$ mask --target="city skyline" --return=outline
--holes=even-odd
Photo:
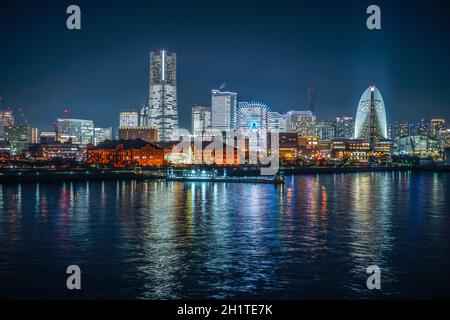
[[[161,308],[166,317],[209,319],[228,317],[282,319],[299,313],[303,301],[404,300],[429,300],[449,297],[450,279],[442,276],[450,268],[450,58],[450,2],[441,0],[379,1],[235,0],[212,2],[207,0],[131,1],[91,0],[1,0],[0,5],[0,287],[0,300],[57,300],[148,301],[150,314]]]
[[[377,113],[374,118],[378,129],[382,134],[376,135],[376,139],[391,139],[408,136],[426,136],[437,137],[440,130],[450,130],[447,126],[450,122],[443,118],[426,118],[411,120],[405,117],[400,121],[387,121],[384,101],[379,90],[372,83],[364,92],[357,106],[355,115],[339,115],[332,119],[321,119],[310,110],[293,110],[283,113],[273,110],[262,102],[257,102],[268,109],[268,119],[269,129],[275,129],[281,132],[297,132],[304,136],[317,136],[324,140],[329,140],[334,138],[369,139],[367,133],[370,114],[368,110],[371,101],[370,94],[374,93],[375,108]],[[217,129],[221,130],[238,129],[243,126],[238,124],[238,114],[243,110],[242,106],[248,102],[238,100],[236,92],[229,92],[211,89],[212,97],[211,106],[194,105],[191,109],[191,127],[179,129],[192,130],[191,134],[198,135],[202,130]],[[0,108],[0,129],[10,126],[19,126],[28,127],[35,132],[37,142],[39,133],[45,134],[52,132],[57,134],[58,128],[57,123],[62,120],[77,121],[89,121],[93,123],[97,120],[68,117],[68,109],[64,110],[64,116],[56,119],[53,123],[53,127],[49,130],[43,130],[30,124],[20,108],[15,110],[11,107]],[[99,132],[109,128],[109,136],[113,139],[120,135],[120,128],[131,128],[156,129],[160,137],[158,125],[146,125],[152,121],[148,116],[148,108],[143,106],[140,110],[123,110],[119,112],[116,125],[94,128]],[[296,117],[300,124],[306,118],[310,124],[304,123],[306,132],[294,127],[289,121]],[[222,110],[220,114],[215,118],[228,123],[213,125],[214,105],[216,110]],[[345,133],[341,132],[340,125],[347,121]],[[175,141],[179,139],[174,135],[171,140],[158,138],[159,141]],[[19,113],[18,122],[14,117],[15,111]],[[228,114],[223,114],[223,108],[228,109]],[[199,121],[201,117],[203,123],[200,127]],[[195,128],[203,128],[196,132]],[[308,96],[311,91],[308,87]],[[202,114],[198,113],[200,109]]]
[[[284,113],[290,110],[308,110],[308,86],[314,82],[316,114],[322,119],[333,119],[337,116],[348,115],[353,116],[360,89],[373,82],[382,90],[388,109],[388,119],[400,121],[403,109],[408,108],[411,119],[442,117],[449,120],[448,96],[445,89],[449,81],[445,75],[450,68],[441,49],[449,45],[428,37],[442,25],[448,23],[445,10],[439,10],[440,5],[424,6],[421,16],[417,17],[413,10],[401,10],[402,16],[383,15],[383,30],[369,34],[364,25],[365,6],[361,4],[327,4],[338,13],[335,17],[323,13],[319,6],[289,3],[283,11],[277,7],[274,12],[266,3],[262,5],[258,14],[265,18],[274,17],[266,28],[250,27],[244,31],[233,25],[222,27],[212,24],[208,30],[202,28],[215,8],[201,1],[188,5],[179,3],[173,13],[178,23],[163,30],[137,20],[144,3],[124,13],[112,4],[104,14],[96,2],[79,2],[84,13],[83,28],[77,33],[70,33],[66,30],[53,30],[65,17],[50,16],[46,21],[40,21],[40,49],[35,52],[36,40],[28,40],[31,54],[17,51],[25,44],[11,31],[33,35],[36,31],[31,26],[38,21],[27,17],[39,11],[38,5],[19,2],[1,4],[19,17],[20,25],[3,15],[0,23],[11,28],[2,28],[3,39],[8,45],[1,50],[0,69],[7,76],[0,80],[0,95],[4,97],[4,107],[10,105],[21,107],[34,126],[47,130],[53,125],[43,117],[60,118],[65,108],[70,109],[71,117],[93,119],[102,127],[116,124],[115,114],[124,109],[137,108],[148,103],[148,89],[145,85],[148,81],[148,51],[156,49],[164,49],[176,52],[179,56],[178,103],[180,127],[189,128],[191,109],[194,105],[208,105],[210,89],[223,87],[224,91],[237,91],[241,101],[260,100],[275,110]],[[427,45],[413,43],[400,37],[402,29],[413,27],[407,23],[411,18],[432,21],[425,30],[415,29],[415,38],[420,37]],[[238,14],[252,21],[256,19],[250,2],[238,5]],[[183,9],[207,19],[198,24],[179,16]],[[379,4],[387,14],[400,5],[383,1]],[[57,42],[47,48],[44,44],[55,39],[49,36],[56,36]],[[48,10],[57,11],[60,5],[50,4]],[[308,15],[322,17],[317,21],[304,18]],[[414,59],[414,52],[424,53],[421,59]],[[134,34],[131,40],[124,39],[122,34]],[[344,39],[340,44],[333,39],[339,36]],[[100,45],[94,41],[100,37],[104,37]],[[329,30],[336,23],[340,28]],[[421,47],[430,48],[425,53]],[[100,20],[94,26],[93,19]],[[111,29],[112,35],[104,34]],[[344,74],[347,81],[340,80]],[[184,27],[189,21],[189,29]]]
[[[122,127],[156,128],[161,141],[177,140],[172,137],[178,124],[177,98],[176,87],[176,53],[159,50],[150,52],[149,92],[148,105],[138,108],[130,108],[119,110],[119,121],[109,126],[116,132]],[[356,131],[361,131],[362,122],[369,120],[367,111],[363,112],[364,107],[369,107],[370,93],[375,92],[375,100],[382,104],[377,106],[377,114],[375,118],[379,118],[378,112],[382,113],[382,121],[380,129],[385,140],[397,136],[390,131],[406,122],[409,127],[420,124],[428,120],[431,129],[432,121],[444,121],[443,130],[450,121],[442,117],[431,117],[412,120],[404,117],[399,121],[394,121],[387,119],[384,101],[378,88],[373,83],[369,85],[360,99],[355,113],[343,114],[337,113],[334,118],[320,118],[313,111],[315,107],[315,88],[311,81],[307,88],[308,99],[306,107],[281,113],[277,110],[270,110],[270,115],[275,113],[285,121],[293,114],[309,114],[314,117],[314,127],[321,127],[321,131],[327,128],[322,126],[327,123],[334,126],[334,136],[327,133],[326,135],[331,137],[344,137],[338,133],[338,122],[343,118],[350,118],[354,121],[359,118],[356,122],[360,128],[354,128],[355,132],[351,137],[358,139]],[[239,100],[237,92],[223,91],[211,89],[211,103],[204,106],[197,104],[191,107],[190,126],[180,128],[190,130],[194,133],[194,109],[199,108],[209,108],[209,125],[206,129],[210,128],[223,130],[237,128],[237,115],[242,104],[247,102]],[[22,108],[3,107],[3,97],[0,97],[0,110],[3,117],[7,116],[12,118],[12,124],[14,120],[14,109],[23,117],[19,122],[31,127],[23,112]],[[67,119],[70,110],[64,108],[64,115],[56,119],[51,130],[57,131],[56,123],[62,119]],[[169,127],[170,134],[162,138],[162,134]],[[84,120],[79,117],[71,117],[75,120],[92,121],[98,120]],[[281,129],[272,125],[277,121],[271,117],[272,128]],[[162,111],[163,109],[171,111],[169,117]],[[296,131],[291,128],[286,128],[286,132]],[[308,135],[316,135],[322,137],[319,133],[312,133]],[[43,130],[38,127],[41,132],[46,132],[47,127]],[[167,94],[165,87],[170,87]],[[113,130],[110,135],[114,137]],[[224,123],[219,125],[218,121]],[[165,59],[165,55],[170,56]],[[161,126],[162,122],[166,125]]]

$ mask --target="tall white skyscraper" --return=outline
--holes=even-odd
[[[218,90],[212,90],[211,110],[212,126],[213,129],[217,129],[223,131],[236,128],[237,114],[237,93],[229,92],[222,92]]]
[[[192,109],[192,134],[196,135],[200,135],[206,130],[211,128],[211,109],[210,107],[200,106],[194,106]]]
[[[158,129],[158,136],[160,141],[169,141],[177,139],[176,135],[178,128],[177,90],[176,89],[176,53],[163,50],[158,52],[150,51],[150,73],[149,94],[148,111],[142,110],[144,122],[140,125],[154,127]]]

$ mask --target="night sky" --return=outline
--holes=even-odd
[[[148,54],[150,50],[166,49],[177,53],[178,103],[181,127],[190,128],[190,111],[194,104],[210,105],[210,90],[225,84],[225,89],[238,92],[239,101],[258,100],[281,112],[306,109],[308,82],[313,81],[316,87],[317,113],[321,120],[332,119],[340,115],[355,115],[359,98],[369,84],[375,83],[383,94],[387,109],[388,121],[440,117],[450,120],[450,6],[444,1],[431,0],[417,1],[265,1],[261,0],[221,1],[134,1],[88,1],[0,0],[0,94],[3,98],[3,106],[22,107],[30,124],[46,130],[51,129],[53,121],[68,107],[70,117],[94,120],[96,126],[117,126],[119,111],[139,107],[148,101]],[[80,5],[82,14],[82,31],[71,31],[66,28],[66,7],[71,4]],[[382,31],[371,31],[366,28],[366,8],[372,4],[380,5],[382,14]]]

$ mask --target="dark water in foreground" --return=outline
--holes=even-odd
[[[140,182],[133,181],[76,183],[0,185],[0,298],[7,298],[271,298],[282,299],[327,298],[448,298],[450,294],[450,174],[406,173],[365,173],[288,177],[285,186],[242,184],[185,183],[156,181]],[[66,267],[73,264],[79,265],[82,271],[82,291],[66,290]],[[366,267],[377,264],[381,269],[381,290],[376,292],[366,289]]]

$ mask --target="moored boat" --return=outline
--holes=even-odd
[[[172,171],[167,174],[166,180],[169,181],[194,182],[206,182],[247,183],[262,183],[279,184],[283,184],[284,180],[283,176],[277,175],[270,177],[237,177],[222,175],[224,176],[217,176],[217,171],[197,170],[191,170],[187,171],[182,171],[181,174],[176,174]]]

